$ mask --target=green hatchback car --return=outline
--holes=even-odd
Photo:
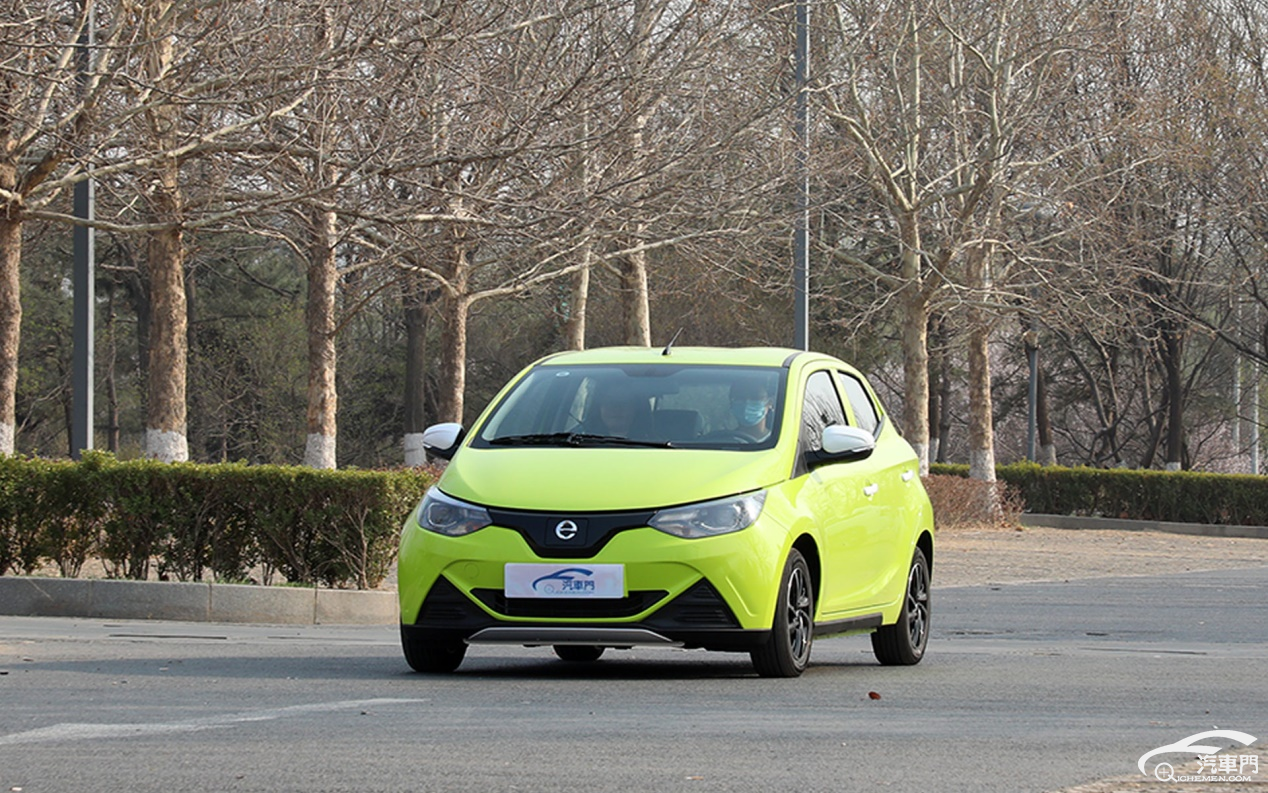
[[[404,525],[398,567],[402,646],[406,660],[416,671],[437,673],[457,670],[471,644],[550,646],[564,661],[595,662],[609,647],[668,646],[748,653],[761,676],[794,677],[807,668],[815,636],[868,632],[880,663],[905,666],[921,661],[929,634],[934,521],[913,451],[886,416],[869,384],[853,367],[827,355],[772,348],[686,348],[605,348],[551,355],[525,368],[497,395],[468,433],[458,424],[435,425],[423,434],[428,451],[451,462]]]

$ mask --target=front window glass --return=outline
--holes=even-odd
[[[663,364],[630,365],[538,366],[516,385],[497,406],[477,434],[473,446],[547,446],[680,447],[747,450],[772,448],[777,440],[785,370],[777,368]]]

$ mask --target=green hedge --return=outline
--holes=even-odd
[[[1029,462],[997,467],[997,477],[1018,490],[1029,512],[1191,523],[1268,526],[1268,477],[1191,472],[1170,472],[1147,470],[1046,467]],[[968,466],[933,465],[930,473],[967,476]]]
[[[292,583],[373,589],[385,577],[395,556],[401,523],[436,477],[431,472],[410,470],[380,471],[348,470],[335,471],[283,466],[169,464],[152,461],[119,462],[106,453],[86,453],[82,463],[0,456],[0,572],[30,573],[47,564],[56,565],[63,576],[75,577],[89,558],[100,559],[109,576],[144,580],[154,574],[165,580],[243,581],[258,567],[266,583],[278,572]]]

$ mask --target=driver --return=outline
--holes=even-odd
[[[732,385],[730,392],[731,413],[738,423],[738,432],[756,442],[763,442],[770,436],[772,427],[770,426],[774,405],[765,384],[761,379],[754,378],[739,381]]]

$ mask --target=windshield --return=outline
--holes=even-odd
[[[501,400],[479,431],[472,446],[599,446],[754,450],[774,447],[783,406],[784,368],[662,364],[629,365],[540,366],[532,370]]]

